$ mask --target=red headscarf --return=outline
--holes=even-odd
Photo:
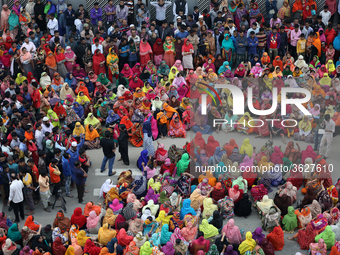
[[[102,248],[96,246],[91,239],[87,239],[85,245],[84,249],[84,253],[87,253],[93,255],[99,255]]]
[[[26,221],[24,226],[26,226],[30,229],[34,231],[38,231],[39,227],[39,225],[35,224],[33,220],[33,216],[31,215],[27,217]]]
[[[6,55],[5,54],[9,52],[6,50],[5,50],[3,55],[1,59],[2,62],[5,67],[10,67],[11,62],[10,61],[11,56],[10,54]]]
[[[127,110],[126,110],[124,106],[120,105],[122,106],[119,106],[119,109],[117,113],[120,117],[121,118],[125,117],[123,116],[128,116],[129,114]],[[123,111],[123,113],[120,112]]]
[[[54,107],[53,111],[59,116],[63,115],[64,113],[66,116],[66,111],[64,107],[62,106],[60,102],[58,102]]]
[[[190,50],[194,51],[193,46],[190,42],[189,45],[186,44],[188,40],[186,37],[184,40],[184,43],[182,47],[182,52],[190,52]]]
[[[233,139],[231,139],[229,143],[224,146],[225,151],[226,150],[228,158],[231,155],[234,148],[238,148],[238,145],[237,145],[235,140]]]
[[[87,222],[87,221],[86,217],[82,214],[82,210],[81,207],[76,207],[78,208],[75,208],[73,215],[71,217],[71,224],[77,224],[81,229]],[[62,108],[64,108],[63,106]]]
[[[191,149],[194,149],[199,146],[201,150],[205,150],[206,144],[201,132],[197,132],[194,139],[192,141],[193,145],[191,145]]]
[[[154,44],[153,45],[153,51],[154,55],[163,55],[164,53],[163,44],[161,38],[157,38]]]
[[[55,255],[62,255],[66,254],[66,248],[63,244],[60,238],[61,237],[57,237],[53,243],[52,246],[52,253]]]
[[[97,50],[96,50],[94,55],[93,58],[93,69],[96,74],[99,74],[100,62],[101,62],[105,61],[105,57],[104,56],[100,51],[99,49]]]
[[[65,59],[65,57],[64,53],[59,52],[61,53],[59,54],[56,53],[55,56],[57,62],[59,62]]]
[[[126,234],[126,230],[123,228],[121,228],[118,233],[116,237],[118,241],[118,244],[122,246],[126,246],[130,244],[129,243],[135,238],[132,236],[130,236]]]
[[[218,141],[214,139],[214,138],[211,134],[208,138],[208,141],[205,147],[205,151],[206,151],[208,157],[210,157],[214,155],[216,147],[219,147],[220,145]]]

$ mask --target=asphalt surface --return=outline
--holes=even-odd
[[[85,194],[84,201],[92,201],[95,203],[103,202],[103,199],[98,196],[101,185],[109,178],[107,170],[103,173],[100,173],[100,168],[103,157],[102,149],[87,151],[87,153],[90,157],[92,164],[89,170],[89,176],[86,183],[89,193]],[[117,184],[117,178],[120,172],[128,169],[132,169],[134,177],[138,175],[142,172],[137,168],[136,163],[142,149],[129,145],[130,166],[126,166],[120,161],[116,161],[121,157],[117,152],[114,169],[118,173],[110,178]],[[268,139],[255,138],[253,134],[248,136],[239,134],[235,132],[228,134],[221,132],[219,134],[213,133],[214,138],[219,141],[221,146],[233,138],[240,147],[244,138],[249,138],[251,143],[258,151]],[[339,153],[340,145],[340,136],[333,138],[331,154],[326,162],[334,165],[334,172],[332,173],[333,183],[340,177],[340,173],[339,169],[340,161]],[[253,232],[256,228],[261,226],[261,222],[256,210],[254,208],[251,214],[248,218],[241,218],[234,215],[235,223],[238,227],[243,228],[247,231]],[[47,224],[52,224],[58,210],[61,208],[57,207],[50,213],[45,212],[41,203],[35,206],[34,220],[45,226]],[[277,251],[276,254],[294,254],[300,250],[299,245],[294,241],[287,240],[287,236],[292,236],[293,234],[285,233],[285,245],[283,251]],[[85,204],[79,204],[77,198],[77,192],[75,188],[71,193],[76,197],[72,198],[65,197],[67,204],[67,211],[66,216],[70,218],[75,208],[80,207],[84,208]],[[164,144],[165,148],[169,148],[172,144],[176,144],[176,146],[183,147],[187,141],[191,141],[194,134],[188,134],[186,139],[178,138],[173,139],[169,138],[163,140],[159,138],[159,142]],[[282,146],[283,151],[285,147],[280,137],[274,137],[274,142],[273,146]],[[8,212],[8,207],[4,207],[3,210],[7,214],[9,218],[14,219],[14,212]],[[277,189],[274,187],[273,192],[269,193],[269,197],[273,199]],[[304,142],[299,142],[302,151],[308,144]],[[301,191],[298,191],[298,200],[303,198]],[[18,224],[21,228],[24,224],[23,220]],[[207,141],[209,135],[203,135],[204,139]],[[287,142],[294,139],[292,138],[286,140]],[[157,141],[153,143],[157,147]],[[56,203],[60,206],[60,201]],[[225,224],[228,222],[225,219]],[[52,203],[54,201],[52,196]]]

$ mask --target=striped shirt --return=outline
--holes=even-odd
[[[258,44],[258,48],[260,49],[264,49],[266,45],[267,40],[267,36],[264,32],[261,36],[261,34],[256,34],[256,38],[257,37],[259,42]]]
[[[128,7],[129,11],[129,15],[133,15],[134,11],[134,5],[132,1],[129,1],[125,2],[125,5]]]

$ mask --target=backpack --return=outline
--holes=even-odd
[[[281,212],[279,208],[275,205],[270,208],[269,213],[264,216],[263,220],[262,224],[263,222],[262,228],[267,231],[269,232],[273,230],[277,225],[276,221],[277,222],[280,222],[281,216]]]

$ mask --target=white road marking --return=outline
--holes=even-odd
[[[97,188],[93,190],[93,196],[95,197],[99,197],[100,193],[100,188]]]

